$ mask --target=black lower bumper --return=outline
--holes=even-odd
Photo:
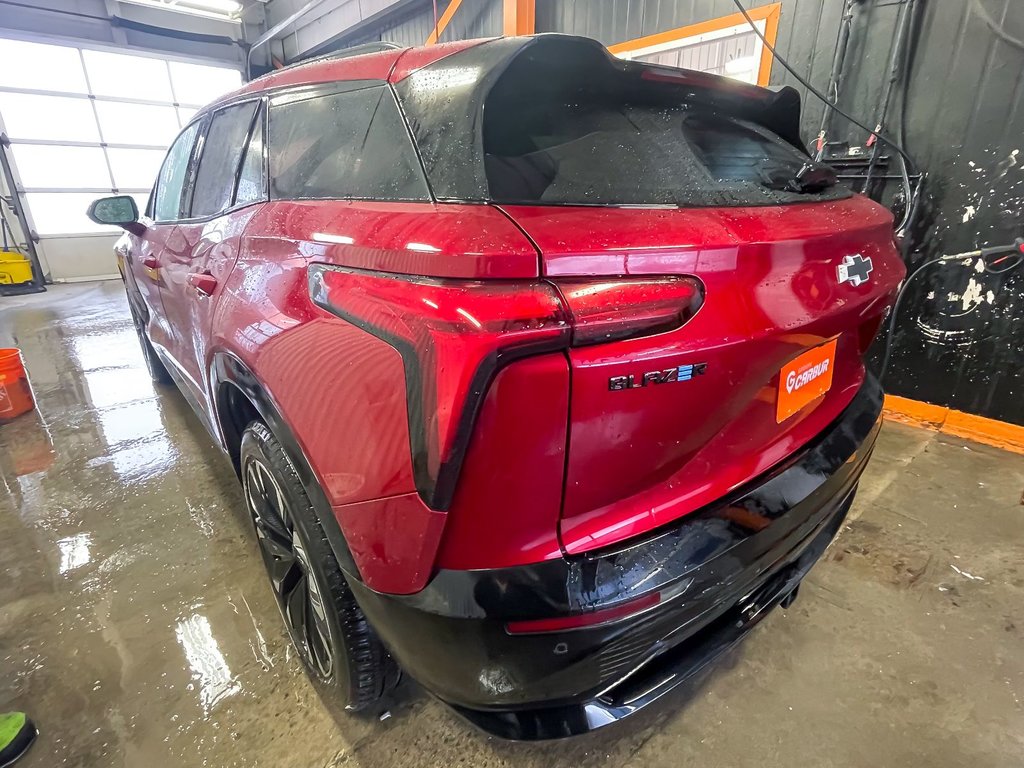
[[[738,642],[772,608],[789,598],[840,528],[881,426],[882,391],[870,377],[841,417],[790,460],[730,498],[687,516],[677,524],[615,550],[518,567],[483,571],[440,571],[422,592],[405,596],[379,595],[354,582],[357,600],[402,667],[424,686],[488,732],[514,740],[554,738],[586,732],[628,716],[663,696]],[[656,606],[622,619],[568,631],[510,635],[507,623],[587,614],[656,594],[661,598]]]

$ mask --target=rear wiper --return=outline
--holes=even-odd
[[[815,163],[805,162],[796,174],[791,175],[781,169],[769,172],[762,173],[762,179],[763,185],[771,189],[786,191],[800,194],[815,193],[834,186],[838,181],[834,171],[829,167]]]

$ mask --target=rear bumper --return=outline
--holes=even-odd
[[[440,571],[419,594],[399,596],[377,594],[357,583],[351,584],[361,607],[405,670],[427,688],[485,730],[507,738],[530,739],[556,738],[589,731],[632,714],[664,695],[741,639],[770,609],[790,596],[840,528],[881,426],[882,391],[870,376],[851,404],[828,429],[786,463],[726,500],[684,518],[673,526],[612,551],[512,568],[476,571]],[[509,634],[507,623],[590,613],[655,594],[661,599],[653,608],[604,624],[566,631],[537,634]]]

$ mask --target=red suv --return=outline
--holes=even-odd
[[[270,73],[201,111],[172,144],[143,216],[128,197],[104,198],[89,209],[94,220],[126,229],[116,251],[145,357],[156,380],[175,380],[235,466],[283,616],[314,682],[355,710],[373,702],[396,681],[398,667],[492,734],[542,739],[589,731],[643,708],[736,642],[774,605],[787,603],[843,522],[879,430],[882,392],[861,362],[904,274],[887,210],[837,184],[833,172],[811,160],[799,136],[800,98],[788,87],[776,92],[716,76],[615,58],[594,41],[560,34],[400,49],[385,45],[343,52]]]

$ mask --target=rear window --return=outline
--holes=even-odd
[[[823,182],[819,175],[814,189],[806,189],[796,180],[809,158],[761,126],[700,106],[634,103],[592,92],[585,98],[551,101],[490,116],[503,122],[501,129],[485,131],[484,146],[486,170],[491,196],[501,202],[568,204],[717,206],[775,204],[792,200],[845,195],[832,177]]]
[[[269,118],[270,199],[349,198],[380,200],[427,200],[429,193],[416,154],[391,91],[386,85],[304,98],[291,95],[271,101]]]
[[[719,78],[613,59],[605,49],[589,41],[556,38],[526,43],[491,83],[483,98],[482,158],[488,196],[495,201],[550,204],[709,206],[772,205],[849,196],[830,169],[814,162],[798,144],[799,99],[794,92],[773,94]],[[486,43],[477,55],[486,53]]]

